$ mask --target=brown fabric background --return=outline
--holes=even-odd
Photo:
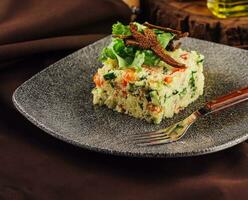
[[[68,1],[64,0],[58,1],[52,1],[46,0],[42,1],[38,0],[0,0],[0,61],[8,61],[11,59],[37,53],[40,53],[50,51],[69,49],[76,49],[84,46],[102,37],[111,31],[111,24],[117,20],[127,20],[130,15],[130,11],[128,7],[120,1],[108,0],[76,0]]]
[[[0,0],[0,7],[0,200],[11,199],[79,199],[135,200],[140,199],[144,200],[153,199],[157,200],[172,199],[226,199],[230,200],[237,199],[247,199],[248,193],[248,144],[244,143],[228,150],[213,154],[199,157],[171,159],[144,159],[117,157],[83,150],[57,140],[46,134],[34,126],[20,115],[13,107],[11,101],[12,92],[23,82],[45,67],[73,51],[102,37],[110,31],[111,24],[117,20],[128,20],[131,12],[121,1],[113,0],[75,0],[71,1],[65,0],[56,1],[42,0]]]

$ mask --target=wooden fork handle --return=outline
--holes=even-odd
[[[229,107],[237,104],[248,100],[248,85],[247,87],[234,91],[226,95],[216,98],[216,99],[206,103],[206,104],[203,109],[205,112],[201,114],[207,114],[215,112]]]

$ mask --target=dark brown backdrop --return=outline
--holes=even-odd
[[[40,70],[71,52],[102,37],[110,31],[111,23],[117,20],[128,21],[131,12],[121,1],[113,0],[75,0],[71,1],[63,0],[57,1],[41,0],[0,0],[0,7],[0,199],[95,199],[122,200],[153,199],[157,200],[172,199],[247,199],[248,193],[247,189],[248,183],[248,144],[244,143],[228,150],[210,155],[200,157],[173,159],[140,159],[117,157],[91,152],[77,148],[57,140],[35,127],[21,116],[13,107],[11,101],[12,92],[23,82]]]

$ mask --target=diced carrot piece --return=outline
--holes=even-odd
[[[189,53],[185,53],[179,56],[181,57],[181,58],[185,60],[187,60],[189,55],[187,54]]]
[[[128,80],[127,82],[124,78],[122,81],[122,86],[125,87],[127,86],[128,82]]]
[[[152,104],[148,104],[147,107],[148,110],[152,112],[157,112],[158,113],[162,111],[162,109],[158,106],[156,106]]]
[[[172,72],[172,74],[176,72],[183,72],[187,69],[185,68],[174,68]]]
[[[173,78],[169,76],[168,76],[164,78],[164,82],[167,83],[167,84],[172,82]]]
[[[128,83],[136,80],[135,70],[131,68],[132,69],[127,69],[124,75],[123,76],[122,84],[125,88],[126,87]]]
[[[96,73],[93,78],[94,84],[95,82],[96,87],[101,87],[103,85],[104,81],[103,81],[98,73]]]
[[[129,82],[130,81],[134,81],[136,79],[135,72],[133,69],[129,69],[127,70],[126,71],[126,72],[123,78],[127,81]]]

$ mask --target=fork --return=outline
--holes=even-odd
[[[248,85],[247,87],[234,91],[224,96],[219,97],[214,100],[208,102],[201,108],[194,112],[186,118],[166,128],[159,130],[136,135],[132,136],[132,140],[133,139],[135,144],[141,146],[157,145],[169,143],[177,141],[183,137],[187,131],[190,126],[199,118],[215,112],[229,107],[248,100]]]

